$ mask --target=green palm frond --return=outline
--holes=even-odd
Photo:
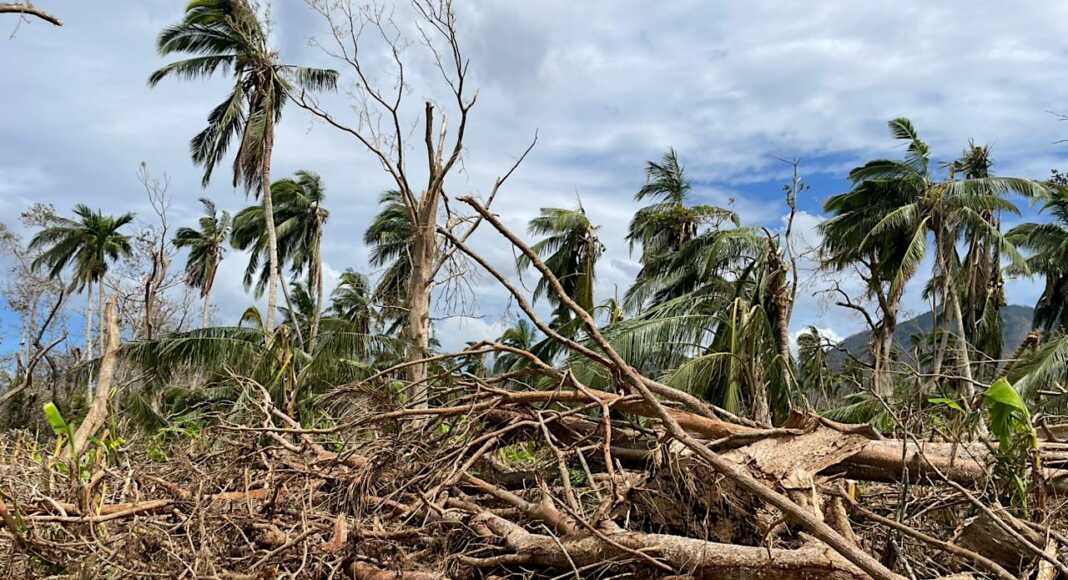
[[[242,184],[248,190],[259,190],[263,157],[270,154],[266,121],[276,123],[295,85],[302,90],[331,91],[336,89],[337,73],[333,70],[302,67],[280,63],[276,52],[271,48],[266,28],[255,8],[246,0],[193,0],[187,5],[182,21],[163,29],[157,39],[157,49],[162,56],[181,54],[191,57],[167,64],[150,75],[148,82],[153,88],[169,76],[184,79],[207,78],[219,73],[233,77],[233,88],[224,100],[209,113],[207,127],[191,140],[191,151],[194,162],[204,167],[203,184],[209,182],[215,166],[226,154],[235,135],[239,144],[233,165],[233,184]]]
[[[44,228],[34,236],[29,245],[31,251],[42,251],[31,264],[35,270],[47,269],[49,277],[56,278],[68,267],[74,268],[70,285],[72,289],[82,291],[89,284],[98,284],[108,271],[109,264],[132,254],[133,250],[129,237],[119,231],[134,220],[134,214],[128,213],[115,217],[91,209],[83,204],[78,204],[73,210],[79,220],[61,219],[54,225]]]

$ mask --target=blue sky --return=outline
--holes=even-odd
[[[484,194],[538,130],[540,143],[501,194],[496,208],[511,226],[521,228],[543,206],[572,206],[579,195],[608,248],[599,272],[599,297],[624,290],[637,268],[623,239],[645,163],[675,146],[696,186],[696,202],[733,204],[747,222],[779,228],[783,218],[782,189],[790,170],[778,158],[800,158],[808,190],[800,200],[799,233],[813,245],[823,198],[844,189],[847,169],[872,157],[901,155],[884,126],[893,116],[910,116],[942,161],[952,160],[971,139],[992,145],[996,172],[1043,179],[1053,167],[1065,167],[1067,127],[1049,113],[1068,110],[1068,88],[1060,73],[1068,55],[1068,6],[1061,2],[817,3],[602,0],[517,3],[507,0],[469,0],[459,6],[461,36],[479,92],[461,172],[449,184],[449,191]],[[247,203],[243,192],[232,190],[222,174],[204,191],[186,145],[225,90],[225,81],[167,82],[152,91],[144,83],[149,73],[166,62],[152,49],[157,31],[180,18],[183,2],[151,0],[127,4],[104,19],[92,4],[38,0],[65,20],[64,28],[24,23],[11,39],[14,20],[0,21],[0,90],[9,113],[0,123],[0,220],[14,227],[18,212],[35,202],[49,202],[65,213],[78,201],[113,212],[135,211],[146,220],[151,214],[135,174],[140,161],[170,177],[175,223],[191,224],[200,210],[196,199],[207,194],[223,208],[238,209]],[[274,176],[308,168],[324,175],[331,212],[325,247],[328,284],[347,267],[368,271],[360,235],[374,213],[377,194],[391,184],[367,153],[344,136],[291,107],[279,130]],[[460,308],[438,312],[437,332],[447,347],[498,334],[515,316],[503,292],[484,277],[477,280]],[[323,37],[326,25],[300,0],[274,0],[275,42],[286,61],[333,67],[334,62],[308,40]],[[843,337],[861,328],[860,320],[826,302],[824,278],[806,271],[794,322],[795,330],[812,324]],[[251,301],[240,286],[243,257],[231,251],[217,285],[218,319],[233,320]],[[441,96],[425,51],[414,41],[405,54],[412,63],[412,102]],[[512,253],[485,231],[474,241],[495,265],[508,266]],[[1036,282],[1014,280],[1008,287],[1010,302],[1031,304],[1037,295]],[[9,313],[0,311],[2,350],[9,350],[14,333]],[[341,94],[324,102],[339,115],[349,114],[349,104]],[[906,310],[917,314],[923,307],[916,288],[906,299]],[[394,17],[407,23],[408,5],[399,1]]]

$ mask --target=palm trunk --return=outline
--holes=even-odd
[[[210,324],[210,287],[205,292],[203,298],[202,310],[201,327],[204,328],[208,328]]]
[[[91,360],[92,356],[93,348],[92,329],[94,320],[92,310],[93,301],[92,286],[92,282],[86,284],[85,298],[86,296],[85,317],[85,348],[83,354],[83,361]]]
[[[277,288],[279,280],[279,271],[276,230],[274,220],[272,195],[270,189],[270,182],[271,156],[273,149],[273,126],[274,120],[271,112],[271,107],[266,107],[267,114],[265,124],[261,171],[261,192],[268,243],[268,270],[269,268],[267,306],[264,323],[265,329],[268,334],[273,330],[273,319],[277,301]]]
[[[213,253],[213,257],[210,263],[210,267],[202,294],[203,303],[202,308],[202,328],[207,328],[210,324],[210,311],[211,303],[210,298],[221,255],[221,249],[216,245]]]
[[[752,395],[752,406],[753,420],[761,425],[767,426],[771,426],[771,415],[764,369],[763,365],[765,361],[754,361],[752,376],[753,382]]]
[[[891,395],[893,391],[893,368],[892,370],[894,335],[896,328],[896,306],[889,308],[890,312],[884,312],[882,321],[873,338],[874,346],[874,391],[884,398]]]
[[[98,286],[98,297],[99,333],[100,347],[102,355],[107,347],[106,324],[105,301],[105,296],[104,279],[102,276]]]
[[[932,373],[932,384],[936,384],[941,378],[942,369],[944,358],[948,345],[948,333],[945,324],[946,311],[948,306],[948,294],[947,273],[948,267],[940,229],[935,229],[935,236],[936,260],[938,270],[942,275],[941,289],[936,289],[933,295],[937,297],[941,291],[942,299],[941,306],[942,312],[938,313],[937,298],[933,300],[932,309],[932,332],[942,331],[938,343],[934,358]]]
[[[962,312],[957,294],[951,286],[949,288],[949,299],[956,325],[956,331],[958,335],[957,341],[959,352],[961,370],[964,383],[964,393],[969,405],[974,397],[975,392],[970,360],[969,347],[963,319]]]
[[[309,270],[309,287],[315,294],[315,305],[313,314],[310,322],[309,339],[309,350],[314,350],[316,346],[319,332],[323,302],[322,261],[320,251],[321,232],[316,234],[313,262]]]
[[[283,284],[281,286],[284,299],[289,315],[289,319],[291,323],[298,340],[298,344],[302,350],[308,351],[307,350],[300,324],[300,320],[298,318],[298,313],[291,300],[287,285]]]

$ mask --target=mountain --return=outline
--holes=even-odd
[[[1033,308],[1019,305],[1009,305],[1002,308],[1000,315],[1002,324],[1003,352],[1007,356],[1011,355],[1019,346],[1032,328]],[[914,318],[898,323],[895,333],[895,343],[903,350],[909,350],[912,344],[912,335],[930,332],[933,327],[932,313],[928,312]],[[848,337],[840,343],[848,352],[859,358],[867,357],[871,334],[869,330]],[[830,363],[835,368],[840,368],[845,359],[844,354],[832,352]]]

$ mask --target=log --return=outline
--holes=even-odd
[[[365,562],[356,561],[352,564],[351,569],[352,574],[355,580],[448,580],[448,577],[440,574],[434,573],[410,571],[394,571],[382,569]]]
[[[1032,562],[1034,557],[1031,551],[1017,539],[1008,534],[988,514],[983,513],[969,520],[957,535],[956,543],[966,548],[983,555],[1013,572],[1020,572]],[[1046,546],[1045,540],[1031,530],[1022,526],[1013,526],[1035,545]],[[1012,518],[1008,513],[1001,513],[1002,518]]]
[[[830,549],[812,545],[793,550],[725,544],[672,535],[617,531],[606,535],[613,541],[631,550],[639,550],[674,568],[676,572],[698,580],[726,579],[731,580],[852,580],[867,579],[867,575]],[[617,548],[595,536],[559,538],[528,532],[518,525],[484,511],[471,522],[473,526],[486,526],[515,554],[507,560],[511,564],[521,563],[562,570],[613,561],[634,560],[633,555]]]
[[[770,429],[754,428],[675,409],[666,410],[688,433],[707,439],[724,440],[732,446],[775,438],[770,449],[790,449],[788,439],[802,436],[807,432],[822,429],[837,432],[839,437],[855,441],[861,438],[866,442],[856,447],[855,452],[825,467],[828,473],[843,473],[851,479],[898,483],[906,469],[911,483],[928,483],[938,475],[926,462],[934,465],[951,480],[970,487],[989,477],[989,470],[983,459],[990,456],[988,449],[980,443],[957,445],[941,442],[924,442],[920,448],[915,443],[889,439],[871,440],[864,429],[825,421],[815,418],[808,420],[808,429]],[[621,400],[621,395],[586,388],[585,392],[567,390],[553,391],[526,391],[509,394],[504,400],[510,403],[529,404],[544,402],[572,403],[595,401],[590,395],[610,404],[617,410],[640,417],[657,418],[655,411],[646,401]],[[1068,494],[1068,469],[1045,469],[1045,478],[1051,490]],[[1043,453],[1068,454],[1068,445],[1060,443],[1042,443]],[[568,423],[570,429],[584,429],[587,434],[597,428],[592,423],[584,428],[579,421]],[[499,414],[495,422],[514,415],[504,410],[494,410],[490,414]]]

